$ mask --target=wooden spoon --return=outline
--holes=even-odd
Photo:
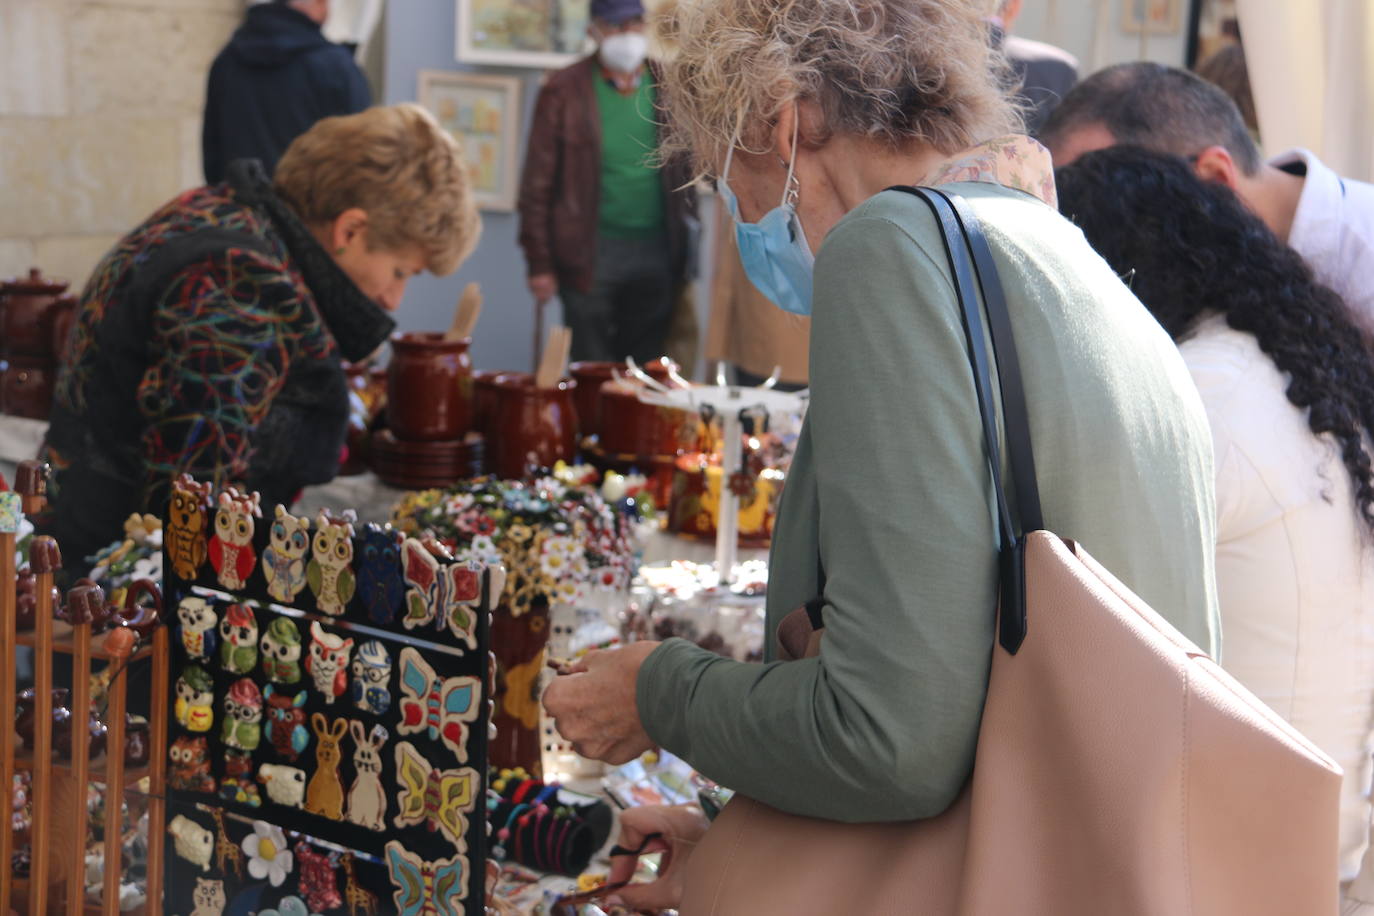
[[[464,289],[459,300],[451,326],[443,335],[446,340],[461,340],[470,338],[480,315],[483,302],[479,284],[471,281]]]

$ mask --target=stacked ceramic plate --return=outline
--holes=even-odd
[[[371,439],[371,462],[373,470],[384,483],[406,489],[446,488],[463,479],[481,475],[484,467],[484,440],[480,433],[470,432],[462,440],[444,441],[418,441],[398,439],[389,429],[382,428]]]

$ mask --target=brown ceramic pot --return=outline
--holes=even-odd
[[[497,382],[497,400],[493,422],[494,433],[487,444],[492,472],[503,479],[524,479],[530,467],[551,467],[559,460],[570,462],[575,458],[577,419],[573,398],[577,383],[567,378],[551,388],[536,388],[531,378],[519,376],[502,376]]]
[[[392,359],[389,367],[386,410],[388,426],[399,439],[419,441],[448,441],[460,439],[471,428],[472,374],[469,351],[471,340],[449,341],[440,333],[399,333],[392,337]]]
[[[476,370],[473,374],[473,428],[482,434],[486,439],[490,440],[494,432],[493,420],[497,403],[497,381],[503,377],[520,377],[529,378],[528,374],[493,370]]]
[[[491,616],[491,647],[495,661],[492,723],[496,728],[488,747],[490,765],[500,768],[523,768],[536,779],[542,778],[542,761],[540,749],[540,678],[549,636],[549,610],[546,600],[535,599],[523,614],[516,617],[503,601]]]
[[[600,436],[601,449],[608,455],[646,459],[658,456],[674,456],[696,447],[697,425],[695,416],[684,410],[642,403],[637,396],[642,387],[635,382],[613,381],[604,384],[601,393],[602,422]]]
[[[0,411],[14,416],[43,420],[48,418],[56,380],[56,368],[49,357],[11,356],[5,369],[0,374]]]
[[[52,358],[52,325],[47,313],[67,288],[67,283],[43,277],[38,268],[32,268],[28,276],[0,283],[0,352],[9,357],[24,356],[40,358]]]
[[[602,427],[602,386],[617,376],[627,376],[626,363],[612,361],[598,362],[588,361],[575,363],[570,366],[570,375],[579,383],[575,399],[580,423],[580,437],[600,434]],[[670,367],[665,358],[650,362],[641,368],[651,377],[661,382],[668,383]]]

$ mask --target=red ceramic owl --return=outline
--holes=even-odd
[[[243,494],[231,486],[219,496],[215,518],[214,533],[209,542],[208,553],[219,582],[224,588],[235,591],[242,590],[256,563],[252,542],[255,524],[254,519],[261,517],[258,493]]]

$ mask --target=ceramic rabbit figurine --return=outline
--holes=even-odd
[[[354,720],[349,723],[355,746],[353,761],[357,775],[349,791],[347,820],[373,831],[385,830],[386,796],[381,784],[381,769],[380,750],[387,742],[388,732],[381,724],[374,726],[369,739],[365,734],[363,722]]]
[[[316,748],[317,766],[306,789],[305,811],[338,821],[343,819],[344,794],[338,770],[341,759],[340,743],[348,728],[348,720],[340,718],[330,724],[321,713],[317,712],[311,716],[311,727],[318,739]]]

